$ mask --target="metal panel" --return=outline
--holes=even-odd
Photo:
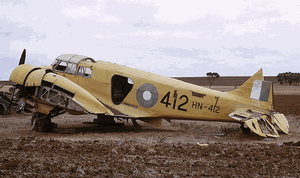
[[[259,100],[261,91],[262,83],[262,81],[260,80],[255,80],[254,79],[252,88],[250,98],[253,99]]]
[[[85,59],[90,57],[79,55],[74,55],[70,60],[69,62],[76,63],[80,62],[80,61]]]
[[[75,94],[73,98],[71,99],[74,101],[90,113],[97,114],[105,114],[107,111],[105,107],[92,95],[88,92],[75,83],[61,76],[57,76],[57,75],[52,73],[48,73],[44,76],[43,80],[51,82],[63,89]]]
[[[64,62],[79,63],[81,61],[86,61],[84,60],[90,61],[94,63],[95,62],[94,59],[91,58],[86,56],[73,54],[63,54],[59,56],[55,59],[57,60],[66,61]]]
[[[67,62],[74,56],[76,55],[73,54],[63,54],[59,56],[55,59]]]
[[[17,66],[13,71],[10,76],[9,80],[13,82],[18,84],[23,85],[24,81],[26,78],[27,74],[31,71],[35,69],[37,69],[39,68],[31,65],[26,64],[22,64],[22,65]]]
[[[45,69],[38,69],[40,70],[36,70],[30,73],[26,80],[25,84],[26,88],[28,86],[41,86],[41,82],[43,77],[45,73]]]
[[[268,102],[266,101],[268,101],[271,85],[271,82],[266,81],[262,81],[262,85],[261,92],[259,100],[264,101]]]
[[[271,82],[259,80],[255,80],[254,79],[252,88],[250,98],[253,99],[264,101],[266,101],[267,102],[268,100],[271,87]]]
[[[288,122],[286,118],[283,114],[277,113],[275,113],[271,115],[271,121],[273,124],[274,125],[275,125],[282,131],[287,134],[289,133],[289,126]]]

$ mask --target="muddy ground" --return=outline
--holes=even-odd
[[[290,124],[290,134],[286,135],[282,133],[280,138],[262,138],[253,134],[246,135],[241,132],[239,124],[229,123],[184,121],[164,122],[162,128],[158,128],[142,123],[143,131],[136,131],[131,122],[125,122],[125,127],[117,127],[103,128],[81,123],[91,121],[96,117],[91,115],[83,116],[74,116],[66,114],[56,117],[53,121],[59,124],[56,131],[52,133],[38,133],[30,130],[30,114],[6,116],[0,116],[0,177],[300,177],[300,130],[299,95],[275,95],[275,109],[286,114]]]

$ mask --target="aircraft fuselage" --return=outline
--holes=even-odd
[[[114,112],[114,110],[123,111],[122,113],[113,113],[117,115],[122,114],[135,117],[174,119],[199,120],[203,120],[237,122],[237,121],[229,117],[229,114],[239,108],[250,108],[254,110],[262,110],[265,112],[271,112],[272,108],[265,108],[266,104],[254,100],[250,98],[241,97],[230,93],[213,90],[203,87],[187,83],[174,79],[143,71],[136,69],[112,63],[101,61],[94,62],[88,61],[81,61],[74,70],[74,72],[65,72],[57,70],[53,64],[53,70],[57,73],[76,83],[86,90],[103,103]],[[89,72],[84,75],[79,71],[88,67]]]

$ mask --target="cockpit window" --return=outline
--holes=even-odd
[[[92,69],[91,69],[87,67],[79,67],[78,72],[77,69],[78,65],[82,62],[84,61],[92,63],[96,63],[95,62],[92,58],[86,56],[70,54],[63,54],[59,56],[58,56],[53,63],[52,66],[53,71],[64,72],[68,74],[72,74],[75,75],[77,70],[79,76],[85,77],[87,78],[91,78],[92,73]]]
[[[72,63],[68,63],[67,67],[66,68],[65,73],[73,74],[77,73],[76,72],[77,65]]]
[[[53,65],[53,69],[55,70],[64,72],[65,71],[67,67],[67,63],[63,61],[56,61]]]
[[[91,78],[92,73],[92,69],[85,67],[80,66],[78,69],[78,74],[77,72],[78,76],[86,77],[87,78]]]

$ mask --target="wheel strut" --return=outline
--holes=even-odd
[[[56,107],[50,111],[48,115],[42,114],[43,113],[34,112],[34,113],[31,120],[31,127],[33,131],[42,132],[50,132],[55,128],[57,127],[57,124],[51,122],[51,118],[52,118],[61,114],[65,113],[65,110],[64,110],[59,107]]]

